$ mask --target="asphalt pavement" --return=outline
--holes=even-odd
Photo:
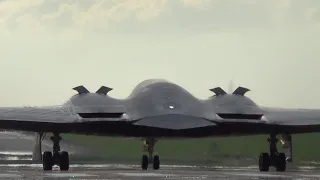
[[[305,168],[297,169],[292,169],[285,172],[276,172],[272,170],[269,172],[259,172],[256,167],[207,167],[179,166],[167,166],[163,165],[160,170],[147,170],[145,171],[141,170],[139,166],[129,165],[106,164],[102,165],[71,165],[69,172],[60,172],[59,168],[55,167],[51,172],[44,172],[40,164],[27,165],[19,164],[12,164],[10,165],[0,165],[0,179],[4,179],[9,180],[13,179],[36,180],[68,180],[72,179],[77,180],[129,180],[179,180],[191,179],[200,180],[244,180],[270,180],[268,179],[277,180],[309,180],[320,179],[320,170],[318,169]]]

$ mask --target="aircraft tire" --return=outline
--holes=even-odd
[[[276,171],[284,172],[286,169],[286,157],[285,153],[279,153],[276,160]]]
[[[269,171],[270,162],[270,158],[268,153],[261,153],[259,157],[259,170],[262,171]]]
[[[48,151],[45,151],[43,154],[43,159],[42,157],[43,161],[42,159],[43,163],[43,170],[47,171],[51,171],[53,166],[53,159],[52,152]]]
[[[63,171],[68,171],[69,169],[69,156],[68,152],[64,151],[63,150],[60,154],[60,170]]]
[[[142,157],[142,161],[141,164],[142,170],[147,170],[148,166],[149,160],[147,155],[143,155]]]
[[[154,170],[158,170],[160,167],[160,159],[158,155],[155,155],[153,158],[153,168]]]

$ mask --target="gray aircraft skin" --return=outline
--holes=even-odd
[[[291,134],[298,133],[318,132],[320,128],[320,110],[306,109],[287,109],[263,107],[258,105],[244,94],[250,90],[239,86],[232,94],[228,94],[219,87],[210,89],[215,95],[206,99],[198,99],[183,88],[171,82],[161,79],[149,79],[138,84],[126,99],[117,99],[107,95],[113,88],[102,86],[97,92],[91,93],[83,85],[74,88],[78,93],[70,98],[65,104],[57,106],[37,107],[0,107],[0,125],[2,129],[32,131],[40,134],[47,133],[53,133],[56,138],[52,138],[55,144],[53,154],[60,151],[59,143],[60,133],[67,133],[122,137],[130,137],[146,139],[149,153],[148,162],[152,162],[153,147],[156,141],[163,138],[198,138],[237,135],[270,134],[270,155],[261,154],[259,160],[259,170],[264,171],[269,170],[269,166],[275,166],[278,171],[285,171],[285,162],[276,159],[283,158],[283,153],[278,153],[273,146],[277,141],[276,135],[284,135],[291,145]],[[61,170],[69,170],[69,160],[61,167],[62,162],[52,160],[51,167],[55,164],[60,165]],[[50,170],[45,161],[47,156],[43,155],[44,170]],[[146,169],[146,163],[142,159],[142,168]],[[154,165],[154,169],[158,169],[159,163],[157,159],[158,165]]]

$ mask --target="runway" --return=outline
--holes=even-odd
[[[275,172],[272,170],[269,172],[259,172],[256,167],[218,167],[220,166],[206,167],[180,166],[167,166],[163,165],[160,170],[155,171],[151,169],[146,171],[141,170],[139,166],[127,165],[72,165],[69,172],[60,172],[56,166],[52,172],[43,172],[41,165],[31,165],[13,164],[11,165],[0,165],[0,179],[13,180],[21,179],[28,180],[68,180],[72,179],[77,180],[129,180],[186,180],[184,179],[191,180],[223,180],[227,179],[234,180],[270,180],[268,179],[277,180],[309,180],[320,179],[320,171],[317,169],[313,169],[309,167],[294,169],[290,169],[286,172]]]
[[[161,169],[157,171],[152,170],[142,171],[139,165],[121,165],[117,164],[91,165],[86,165],[72,164],[69,172],[60,172],[59,168],[55,166],[53,172],[43,172],[41,164],[0,164],[0,180],[20,180],[68,180],[72,179],[79,180],[133,180],[181,180],[189,179],[202,180],[223,180],[227,179],[236,180],[270,180],[289,180],[293,179],[298,180],[309,180],[320,179],[320,168],[312,167],[311,166],[291,167],[285,172],[276,172],[272,168],[270,172],[259,172],[257,166],[239,167],[207,166],[200,167],[198,166],[161,165]],[[0,148],[0,160],[30,160],[31,156],[32,146],[34,138],[33,134],[22,132],[0,132],[0,141],[2,145]],[[83,147],[79,147],[68,143],[62,143],[61,146],[72,153],[83,153],[90,152],[89,150]],[[43,149],[51,150],[52,146],[52,143],[48,138],[43,141]]]

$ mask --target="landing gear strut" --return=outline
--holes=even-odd
[[[60,151],[60,144],[59,144],[62,139],[59,135],[59,133],[54,133],[52,137],[50,138],[53,142],[53,152],[48,151],[44,151],[42,161],[43,159],[43,169],[46,170],[52,170],[52,168],[55,164],[56,165],[60,166],[60,170],[64,171],[68,171],[69,169],[69,156],[68,152],[64,151]]]
[[[269,171],[269,167],[275,167],[276,169],[276,171],[285,171],[286,169],[286,157],[285,153],[279,153],[277,149],[277,145],[278,139],[276,138],[276,134],[270,134],[270,138],[268,138],[269,145],[269,149],[270,153],[261,153],[259,157],[259,170],[262,171]]]
[[[143,154],[142,159],[141,166],[143,170],[147,170],[149,163],[151,163],[153,164],[153,168],[154,170],[158,170],[160,167],[160,159],[158,155],[154,155],[153,157],[154,148],[156,141],[155,139],[148,139],[144,140],[144,151],[147,151],[148,155]]]
[[[293,162],[292,149],[292,136],[289,134],[282,134],[281,136],[282,148],[284,149],[286,156],[286,161],[289,162]]]

